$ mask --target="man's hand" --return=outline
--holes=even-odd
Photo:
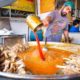
[[[47,27],[49,26],[49,22],[45,19],[43,20],[42,21],[43,25]]]
[[[48,27],[50,22],[51,22],[51,18],[52,17],[48,16],[43,20],[42,21],[43,25],[47,27]]]

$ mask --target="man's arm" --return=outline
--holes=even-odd
[[[49,26],[49,24],[51,20],[51,16],[47,16],[44,20],[42,20],[44,26]]]
[[[64,30],[64,38],[66,43],[69,43],[70,41],[69,34],[68,30],[69,22],[67,19],[64,23],[64,27],[65,26],[63,30]]]
[[[55,15],[56,11],[54,11],[49,14],[48,15],[43,21],[42,19],[42,21],[44,25],[45,26],[49,26],[49,23],[55,19],[56,13]]]
[[[68,30],[64,30],[64,34],[65,42],[69,43],[69,35]]]

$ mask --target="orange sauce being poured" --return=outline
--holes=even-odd
[[[34,31],[35,38],[36,36],[36,41],[38,46],[38,50],[41,58],[43,60],[45,60],[42,50],[40,44],[40,42],[36,33]]]

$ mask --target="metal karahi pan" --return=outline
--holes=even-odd
[[[68,75],[21,75],[9,73],[0,72],[0,79],[9,80],[80,80],[80,74]]]
[[[0,79],[9,80],[31,80],[29,79],[38,80],[80,80],[80,74],[66,75],[28,75],[30,74],[23,75],[15,74],[3,72],[0,72]],[[59,49],[71,51],[76,53],[80,47],[80,45],[72,44],[58,43],[53,42],[49,42],[47,45],[50,47],[55,48],[59,48]],[[37,45],[36,42],[29,42],[29,46],[33,46]],[[44,45],[44,42],[41,42],[41,45]],[[73,50],[74,47],[75,50]]]

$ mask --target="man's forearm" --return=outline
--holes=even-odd
[[[69,42],[69,37],[68,36],[66,37],[65,35],[65,42]]]
[[[64,34],[65,42],[69,42],[69,36],[68,31],[64,31]]]

